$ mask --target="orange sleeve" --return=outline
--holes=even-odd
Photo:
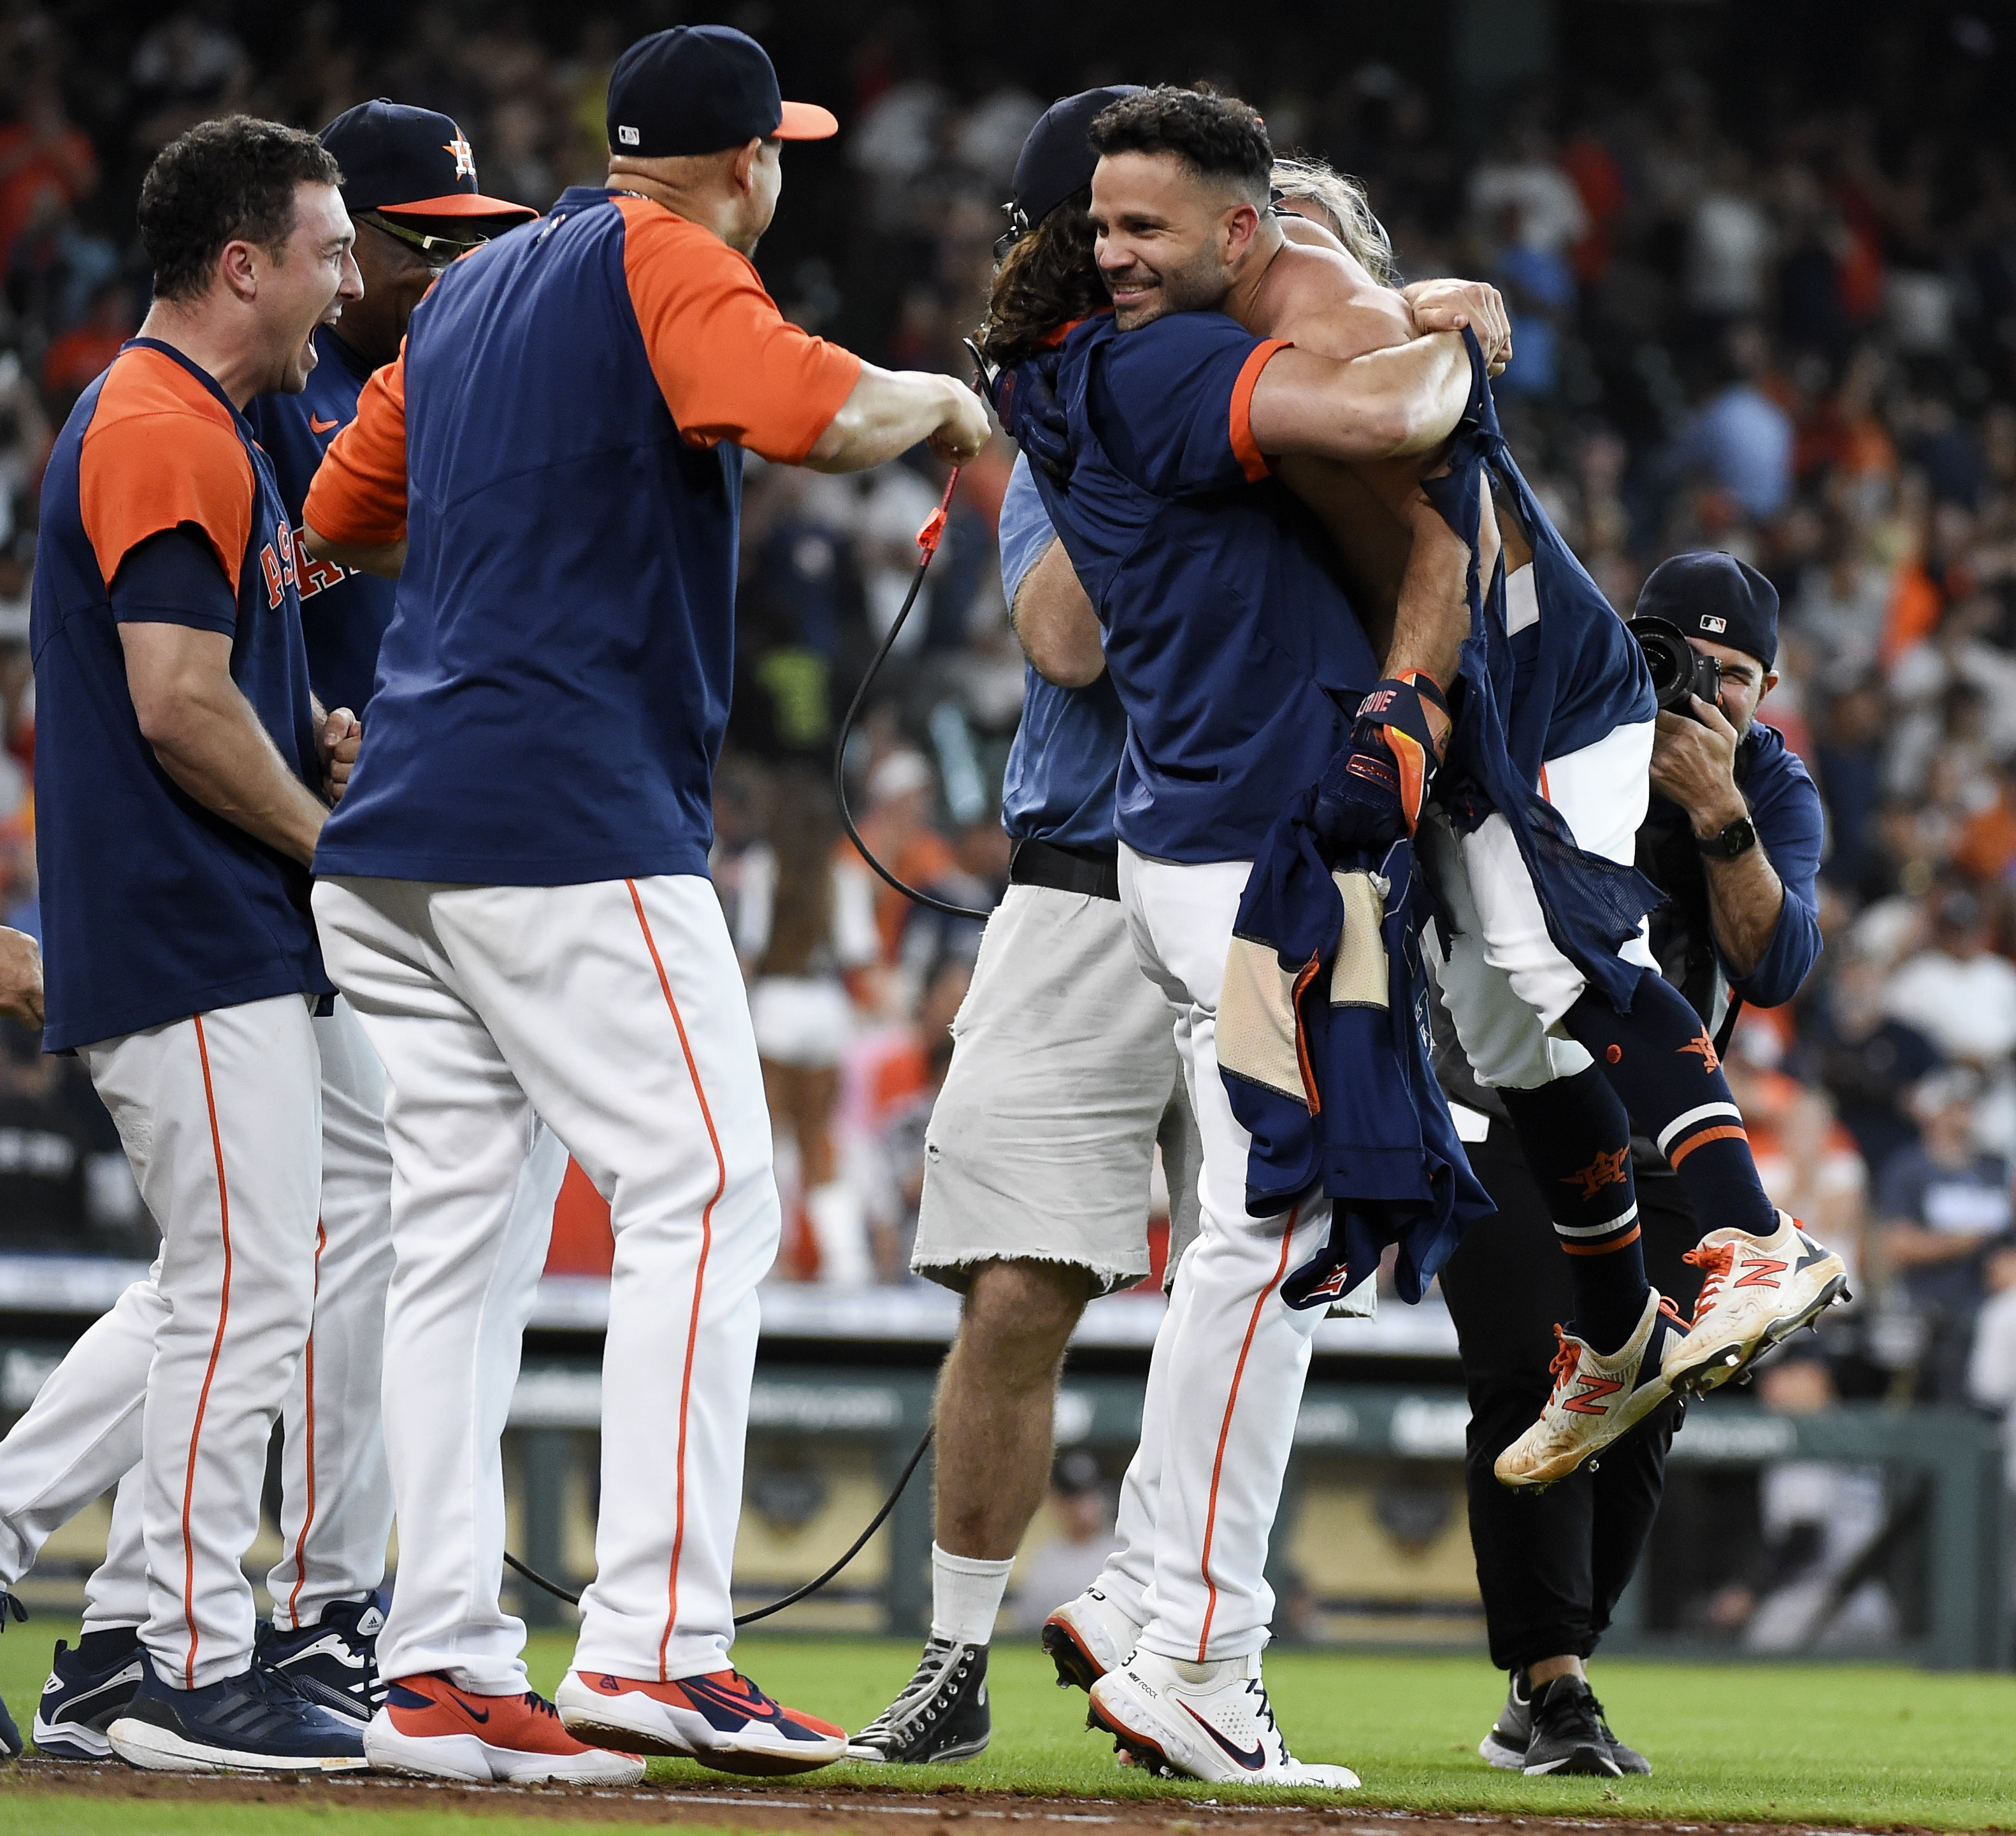
[[[103,416],[85,436],[79,460],[79,501],[82,524],[108,590],[127,554],[151,536],[185,524],[195,527],[207,538],[236,595],[251,531],[255,494],[250,461],[232,429],[200,414],[169,412]]]
[[[727,439],[775,461],[801,463],[853,389],[862,368],[860,358],[785,321],[749,261],[704,230],[643,200],[617,199],[625,218],[625,266],[628,290],[653,372],[672,416],[687,442],[704,447]]]
[[[1271,466],[1254,440],[1250,423],[1251,399],[1261,373],[1269,362],[1281,351],[1292,347],[1291,340],[1273,339],[1262,341],[1251,350],[1235,380],[1229,408],[1229,437],[1232,450],[1248,481],[1256,483],[1269,476]]]
[[[407,487],[402,344],[399,358],[373,373],[360,394],[355,418],[333,441],[309,487],[303,512],[305,524],[333,542],[365,547],[389,546],[406,535]]]

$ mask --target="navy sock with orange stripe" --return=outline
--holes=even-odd
[[[1777,1229],[1774,1208],[1759,1183],[1745,1130],[1707,1030],[1685,997],[1648,968],[1634,994],[1631,1013],[1621,1014],[1594,991],[1585,993],[1564,1018],[1566,1030],[1591,1053],[1641,1129],[1653,1137],[1686,1188],[1697,1218],[1766,1237]]]
[[[1644,1265],[1629,1151],[1629,1121],[1625,1108],[1600,1071],[1593,1067],[1534,1089],[1499,1091],[1569,1261],[1576,1334],[1602,1354],[1613,1352],[1630,1337],[1643,1312],[1649,1285]]]

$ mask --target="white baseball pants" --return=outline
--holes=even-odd
[[[1125,1541],[1107,1567],[1115,1597],[1145,1622],[1141,1647],[1170,1658],[1211,1661],[1248,1654],[1266,1643],[1274,1600],[1263,1573],[1314,1334],[1325,1310],[1291,1311],[1277,1298],[1283,1276],[1316,1253],[1328,1229],[1329,1203],[1314,1193],[1284,1213],[1253,1219],[1244,1205],[1249,1134],[1235,1119],[1219,1070],[1214,1040],[1225,960],[1251,862],[1177,865],[1142,856],[1122,844],[1119,860],[1122,900],[1140,965],[1172,1007],[1176,1041],[1203,1144],[1199,1237],[1179,1265],[1152,1359],[1142,1442],[1123,1493],[1119,1528]]]
[[[1467,1060],[1483,1085],[1530,1089],[1580,1072],[1592,1062],[1586,1050],[1559,1031],[1560,1022],[1588,985],[1581,971],[1560,949],[1548,931],[1540,901],[1506,818],[1493,813],[1473,833],[1459,837],[1444,815],[1431,806],[1417,838],[1456,928],[1447,960],[1435,947],[1426,953]],[[1625,864],[1634,859],[1636,836],[1647,810],[1653,722],[1622,725],[1590,745],[1545,763],[1540,787],[1582,849]],[[1618,953],[1632,962],[1656,968],[1644,923]]]
[[[284,1629],[315,1624],[328,1604],[367,1596],[381,1582],[393,1510],[380,1427],[382,1323],[391,1267],[389,1158],[383,1132],[383,1074],[353,1013],[340,997],[331,1014],[313,1022],[322,1081],[322,1168],[313,1331],[283,1408],[283,1557],[267,1579],[278,1625]],[[119,1485],[105,1560],[88,1582],[85,1630],[137,1625],[147,1618],[146,1555],[140,1510],[141,1415],[156,1330],[167,1309],[157,1284],[159,1262],[82,1336],[0,1446],[0,1586],[10,1586],[29,1569],[48,1535],[114,1482]],[[547,1229],[567,1157],[556,1139],[542,1129],[521,1190],[513,1229]]]
[[[773,1262],[780,1229],[767,1108],[742,980],[716,896],[705,878],[680,876],[547,887],[484,887],[356,878],[322,880],[314,896],[327,963],[358,1010],[387,1070],[395,1262],[387,1312],[385,1420],[401,1557],[379,1661],[387,1678],[437,1671],[477,1694],[522,1691],[524,1627],[498,1604],[505,1517],[499,1449],[539,1259],[513,1244],[505,1226],[536,1107],[610,1204],[615,1256],[604,1367],[602,1475],[596,1580],[584,1597],[576,1665],[633,1678],[668,1679],[725,1669],[733,1634],[730,1575],[759,1313],[756,1284]]]
[[[250,1664],[256,1615],[241,1559],[257,1535],[268,1445],[311,1329],[320,1174],[320,1065],[308,999],[293,995],[214,1011],[81,1048],[80,1053],[115,1124],[163,1242],[153,1279],[158,1313],[145,1381],[139,1510],[146,1561],[146,1611],[140,1634],[164,1681],[176,1687],[200,1688],[240,1673]],[[136,1326],[143,1310],[122,1303],[113,1313]]]

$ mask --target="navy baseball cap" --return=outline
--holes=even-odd
[[[675,26],[634,42],[618,59],[609,81],[607,118],[608,144],[612,153],[646,159],[707,154],[740,146],[753,139],[816,139],[830,137],[839,130],[837,118],[823,106],[782,100],[772,60],[756,40],[729,26]]]
[[[1088,135],[1092,121],[1111,103],[1140,92],[1142,86],[1124,85],[1095,88],[1057,100],[1039,119],[1026,137],[1013,173],[1012,207],[1025,226],[1033,229],[1057,207],[1090,183],[1099,157],[1089,147]]]
[[[1768,671],[1773,666],[1777,650],[1779,594],[1770,581],[1754,567],[1723,552],[1694,552],[1662,562],[1647,578],[1636,603],[1634,616],[1656,616],[1669,621],[1687,635],[1732,646],[1759,659]]]
[[[392,216],[532,219],[538,214],[522,204],[483,196],[478,190],[473,156],[468,142],[450,116],[380,98],[347,109],[321,131],[319,138],[344,171],[341,193],[345,207],[353,215],[370,211]]]

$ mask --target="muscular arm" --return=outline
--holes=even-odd
[[[1392,459],[1427,454],[1453,433],[1467,400],[1470,360],[1457,334],[1441,332],[1342,362],[1298,348],[1283,351],[1266,364],[1254,387],[1249,419],[1254,442],[1265,455],[1306,455],[1347,463]]]
[[[949,377],[918,372],[891,372],[864,363],[853,390],[814,443],[804,463],[812,469],[836,473],[858,470],[887,462],[923,441],[945,463],[959,465],[974,456],[985,443],[990,431],[985,409],[974,393]]]
[[[304,864],[311,863],[326,810],[290,769],[229,672],[232,640],[226,634],[175,624],[121,622],[118,627],[125,657],[128,683],[141,732],[171,779],[198,802],[268,845]]]
[[[33,937],[9,927],[0,927],[0,1014],[31,1027],[40,1027],[43,1022],[43,978],[40,948]]]
[[[1023,579],[1010,609],[1011,622],[1028,658],[1040,675],[1060,686],[1078,689],[1096,681],[1106,668],[1098,618],[1060,542],[1053,541]]]

